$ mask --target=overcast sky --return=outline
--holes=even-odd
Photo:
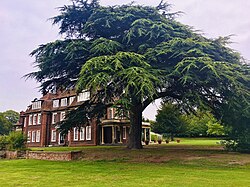
[[[32,80],[25,81],[22,76],[35,70],[31,63],[35,60],[29,56],[30,52],[41,44],[56,40],[62,38],[58,34],[58,30],[57,26],[52,26],[50,21],[46,20],[58,14],[56,7],[62,6],[71,2],[67,0],[44,0],[40,1],[28,0],[6,0],[1,2],[0,11],[0,112],[10,109],[18,111],[25,110],[30,101],[41,96],[38,91],[39,84]],[[182,11],[185,13],[176,20],[188,25],[193,26],[196,30],[200,30],[206,36],[212,38],[220,36],[225,36],[233,34],[231,47],[241,53],[244,58],[250,59],[250,0],[211,0],[207,1],[201,0],[170,0],[168,1],[172,6],[172,11]],[[158,103],[146,109],[144,116],[153,120],[159,105]],[[129,0],[100,0],[101,4],[107,5],[122,4],[132,2]],[[158,4],[158,0],[137,0],[136,3],[154,6]]]

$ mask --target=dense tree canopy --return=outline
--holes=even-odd
[[[193,137],[208,136],[223,136],[226,132],[225,128],[221,125],[219,121],[215,119],[213,115],[208,111],[204,111],[196,110],[196,113],[187,114],[179,109],[175,104],[169,103],[161,103],[161,107],[157,110],[156,121],[151,121],[151,128],[153,132],[161,133],[169,136],[173,140],[174,135],[183,136]]]
[[[12,110],[8,110],[4,112],[0,112],[0,135],[2,135],[9,134],[9,133],[13,128],[13,127],[18,121],[19,117],[19,113]]]
[[[162,103],[161,107],[158,111],[157,109],[156,122],[152,124],[151,123],[153,132],[162,133],[166,133],[170,134],[171,141],[175,140],[174,139],[174,135],[181,133],[183,133],[185,129],[185,123],[186,123],[182,114],[178,107],[177,108],[174,104],[168,103]]]
[[[54,88],[68,88],[76,85],[79,91],[86,89],[91,90],[91,100],[86,103],[68,116],[68,120],[64,121],[61,127],[65,130],[75,125],[88,121],[88,118],[80,115],[85,113],[93,116],[96,111],[99,116],[106,103],[114,103],[116,107],[124,108],[130,112],[131,129],[128,148],[141,148],[141,131],[142,111],[152,102],[158,98],[177,103],[184,111],[189,112],[198,107],[212,110],[218,117],[222,117],[222,108],[230,110],[237,102],[236,95],[246,102],[244,106],[248,106],[249,96],[249,66],[243,62],[239,54],[226,46],[228,38],[208,39],[195,32],[189,27],[174,20],[173,15],[168,13],[169,6],[162,1],[158,7],[143,6],[134,4],[115,6],[101,6],[97,0],[88,1],[80,0],[72,0],[73,4],[60,8],[60,14],[52,19],[53,23],[59,25],[60,33],[65,36],[65,40],[57,41],[42,45],[30,54],[36,57],[35,64],[39,71],[27,74],[41,83],[41,90],[45,93]]]
[[[208,111],[203,111],[197,110],[195,114],[184,115],[185,123],[186,121],[185,133],[182,134],[185,136],[193,137],[204,136],[220,136],[225,135],[225,130],[218,120],[216,120],[214,116]]]

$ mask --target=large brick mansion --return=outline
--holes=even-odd
[[[126,144],[128,139],[129,127],[130,125],[129,120],[117,117],[115,114],[116,113],[115,108],[107,107],[105,118],[102,119],[100,124],[97,124],[95,119],[91,119],[91,121],[88,125],[84,125],[80,128],[72,128],[66,136],[60,133],[58,130],[57,122],[65,119],[65,115],[68,111],[76,108],[89,99],[90,93],[86,91],[77,94],[74,90],[66,90],[55,93],[48,93],[39,99],[33,100],[25,112],[20,112],[20,121],[15,130],[21,130],[28,136],[27,147],[62,146],[66,146],[64,145],[73,146],[95,145],[110,144]],[[150,133],[150,125],[147,123],[142,123],[144,140]]]

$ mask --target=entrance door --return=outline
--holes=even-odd
[[[59,133],[59,142],[58,140],[59,145],[61,145],[65,143],[65,136],[61,133]]]
[[[119,126],[117,127],[116,128],[116,143],[121,143],[121,127]]]
[[[112,142],[112,127],[104,127],[104,143],[106,143],[111,144]]]

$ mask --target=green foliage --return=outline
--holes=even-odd
[[[9,133],[12,129],[14,125],[18,122],[19,117],[19,113],[16,112],[12,110],[8,110],[4,112],[1,112],[0,115],[0,135],[4,135]]]
[[[8,134],[8,133],[11,129],[12,127],[10,122],[5,118],[3,114],[0,113],[0,135]]]
[[[162,133],[167,133],[171,134],[171,138],[173,141],[173,136],[180,133],[184,132],[185,122],[179,109],[174,104],[168,103],[162,103],[161,107],[157,112],[156,118],[156,122],[152,124],[152,126],[151,127],[153,132]]]
[[[7,147],[9,150],[17,150],[25,148],[25,144],[27,140],[27,137],[21,132],[11,132],[7,137],[8,144]]]
[[[18,122],[19,118],[19,113],[15,111],[11,110],[8,110],[2,113],[4,116],[10,123],[15,124]]]
[[[206,124],[208,128],[207,133],[209,135],[220,136],[225,135],[225,130],[223,126],[217,122],[213,123],[214,122],[210,121]]]
[[[27,137],[21,132],[10,132],[10,134],[8,135],[0,136],[0,150],[2,149],[15,150],[19,150],[25,148],[25,144],[27,140]]]
[[[234,147],[236,151],[245,152],[250,152],[250,111],[248,106],[249,104],[250,98],[248,95],[247,99],[243,97],[231,97],[232,100],[237,100],[239,104],[233,107],[232,106],[231,101],[226,105],[224,106],[225,114],[224,118],[223,119],[223,123],[229,127],[230,128],[228,141],[236,143]]]
[[[217,121],[211,112],[206,112],[198,110],[195,114],[191,114],[187,115],[184,116],[186,123],[185,131],[183,134],[183,135],[191,137],[206,136],[210,135],[213,136],[220,136],[225,135],[225,131],[223,126]]]
[[[151,134],[151,141],[157,141],[158,140],[158,136],[155,134]]]
[[[153,98],[156,93],[155,87],[157,87],[160,83],[159,75],[159,71],[154,69],[147,63],[142,55],[130,52],[120,52],[115,55],[109,56],[102,56],[93,58],[85,63],[82,68],[78,82],[78,90],[89,89],[93,94],[100,89],[106,90],[107,88],[114,89],[119,86],[120,88],[116,90],[115,94],[119,94],[122,99],[122,95],[126,98],[131,98],[132,95],[140,100],[149,97]]]
[[[0,150],[5,150],[8,144],[7,136],[3,135],[0,135]]]

